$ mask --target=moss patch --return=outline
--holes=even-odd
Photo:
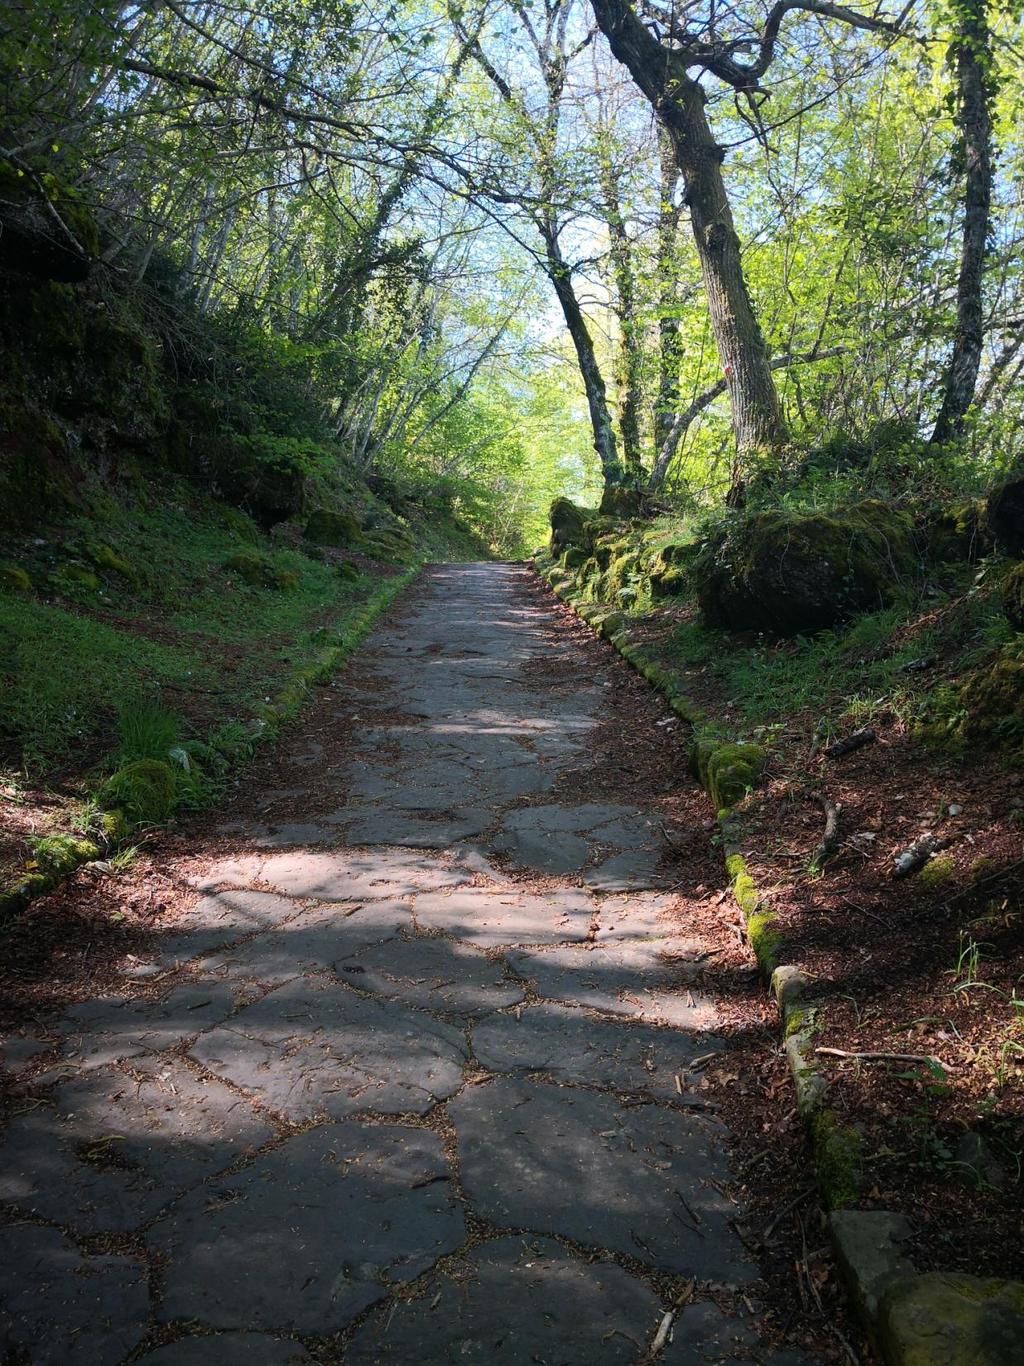
[[[715,528],[705,538],[692,564],[699,603],[707,623],[735,630],[765,631],[785,636],[827,628],[855,612],[869,610],[892,600],[901,581],[908,582],[916,570],[910,518],[877,501],[868,501],[828,513],[792,513],[779,508],[740,514]]]
[[[26,594],[31,593],[32,589],[31,581],[27,573],[19,567],[11,565],[0,566],[0,591],[13,594]]]
[[[113,774],[104,784],[97,796],[103,806],[123,809],[133,821],[142,824],[158,824],[167,820],[173,810],[177,794],[175,774],[167,764],[155,759],[141,759],[126,765]]]

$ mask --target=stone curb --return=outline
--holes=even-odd
[[[259,727],[255,734],[223,753],[228,765],[233,767],[246,759],[253,743],[262,744],[274,738],[282,726],[296,717],[313,687],[325,681],[342,665],[364,638],[377,619],[418,575],[423,565],[419,564],[384,581],[345,625],[338,641],[297,672],[293,677],[259,712]],[[59,832],[46,838],[60,839],[65,845],[58,868],[47,874],[26,868],[11,885],[0,890],[0,926],[21,913],[38,897],[54,890],[81,867],[108,855],[124,843],[131,829],[127,816],[120,809],[110,809],[103,814],[103,829],[99,841],[70,832]]]
[[[748,939],[779,1010],[787,1061],[800,1115],[810,1136],[817,1183],[827,1208],[830,1238],[854,1308],[867,1334],[887,1366],[1024,1366],[1024,1283],[954,1274],[918,1273],[898,1245],[912,1234],[904,1216],[889,1211],[850,1209],[861,1183],[860,1135],[826,1106],[826,1082],[813,1054],[814,1018],[819,1005],[808,993],[812,980],[797,966],[780,962],[783,943],[771,926],[771,914],[759,911],[760,898],[741,848],[739,823],[734,810],[721,810],[717,816],[731,892],[744,920]],[[555,563],[546,568],[535,560],[533,567],[558,598],[603,637],[665,697],[676,714],[695,727],[703,718],[662,669],[647,662],[626,640],[623,614],[596,604],[577,604],[571,591],[572,576]]]

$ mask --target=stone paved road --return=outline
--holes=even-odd
[[[723,1132],[680,1081],[694,1057],[721,1049],[714,1006],[693,988],[694,966],[663,886],[661,826],[632,804],[554,801],[555,782],[577,762],[600,715],[604,680],[584,673],[569,634],[552,631],[556,609],[531,605],[519,566],[468,565],[433,569],[413,601],[367,645],[373,675],[341,684],[339,715],[360,717],[354,751],[302,801],[304,766],[318,762],[319,742],[293,757],[301,820],[230,826],[251,852],[207,867],[192,898],[140,967],[136,994],[87,1001],[59,1022],[54,1065],[26,1091],[0,1142],[1,1359],[34,1366],[275,1366],[307,1362],[598,1365],[646,1362],[664,1316],[689,1281],[696,1291],[656,1355],[664,1363],[797,1361],[761,1348],[748,1289],[756,1274],[733,1227]]]

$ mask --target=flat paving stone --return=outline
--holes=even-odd
[[[275,990],[234,1017],[229,1027],[220,1027],[200,1037],[190,1055],[211,1071],[256,1097],[270,1109],[298,1122],[323,1113],[337,1118],[361,1111],[423,1114],[460,1087],[468,1049],[462,1031],[399,1002],[363,997],[325,980],[299,978]]]
[[[500,1227],[527,1229],[630,1255],[660,1270],[726,1283],[747,1281],[755,1273],[728,1221],[734,1206],[711,1183],[729,1178],[719,1125],[701,1115],[648,1105],[624,1107],[608,1095],[507,1078],[463,1091],[447,1108],[457,1131],[462,1184],[474,1210]]]
[[[138,1345],[146,1332],[149,1307],[148,1269],[143,1260],[121,1255],[83,1255],[71,1240],[55,1229],[25,1224],[10,1224],[0,1228],[0,1358],[11,1366],[69,1366],[115,1366]]]
[[[663,851],[663,842],[650,821],[633,808],[611,804],[583,803],[572,807],[553,804],[519,809],[507,814],[493,843],[494,850],[507,853],[519,863],[550,875],[562,875],[582,870],[596,846],[610,846],[621,851],[601,875],[598,869],[587,874],[599,886],[611,891],[649,883]]]
[[[468,874],[403,850],[387,848],[357,852],[311,853],[300,851],[267,857],[261,868],[261,876],[270,885],[292,897],[330,901],[387,900],[401,899],[421,891],[465,885],[470,879]]]
[[[462,1211],[452,1187],[440,1139],[430,1131],[400,1126],[349,1123],[321,1126],[287,1141],[241,1171],[190,1194],[146,1235],[150,1247],[166,1259],[164,1294],[157,1313],[165,1321],[194,1319],[212,1327],[292,1331],[316,1335],[333,1333],[386,1294],[386,1285],[405,1282],[425,1272],[441,1255],[455,1250],[466,1236]]]
[[[128,1231],[153,1217],[168,1201],[222,1169],[274,1136],[274,1130],[254,1113],[246,1101],[220,1083],[196,1076],[181,1061],[136,1063],[131,1075],[96,1070],[56,1088],[52,1105],[41,1105],[12,1119],[0,1143],[0,1199],[30,1213],[86,1233]]]
[[[154,961],[164,966],[187,962],[250,934],[284,922],[301,909],[285,897],[253,890],[226,890],[204,897],[156,938],[150,954]]]
[[[471,1366],[522,1366],[533,1362],[583,1366],[631,1366],[655,1331],[662,1311],[658,1297],[645,1285],[609,1261],[585,1262],[570,1256],[559,1244],[545,1238],[505,1237],[473,1249],[443,1273],[430,1277],[418,1298],[402,1300],[371,1316],[354,1334],[345,1357],[350,1366],[449,1366],[456,1361]]]
[[[222,976],[235,982],[282,983],[309,971],[322,972],[330,969],[337,959],[394,938],[403,930],[411,931],[413,926],[411,902],[372,901],[361,904],[328,904],[300,913],[284,927],[199,961],[198,969],[212,977]]]
[[[449,818],[432,820],[399,810],[390,810],[351,820],[340,826],[335,838],[340,842],[358,846],[379,844],[417,848],[445,850],[460,840],[477,836],[489,827],[493,820],[491,813],[486,811],[458,810]]]
[[[725,1041],[703,1031],[687,1032],[675,1029],[662,1029],[615,1020],[598,1020],[572,1007],[540,1004],[515,1012],[497,1014],[477,1024],[472,1032],[474,1054],[483,1067],[494,1072],[534,1071],[544,1073],[559,1081],[645,1094],[685,1105],[693,1100],[686,1088],[686,1069],[695,1057],[725,1048]]]
[[[564,1001],[604,1012],[691,1029],[714,1029],[718,1019],[712,1002],[687,986],[699,966],[684,959],[661,959],[658,940],[647,943],[617,942],[594,945],[559,945],[553,948],[512,949],[507,956],[516,974],[527,980],[541,998]]]
[[[138,1366],[305,1366],[315,1361],[301,1344],[289,1339],[251,1332],[230,1333],[190,1336],[158,1348],[138,1359]]]
[[[198,872],[190,872],[185,875],[185,883],[200,891],[212,891],[222,888],[247,888],[258,880],[264,860],[263,856],[244,856],[215,860]]]
[[[558,890],[541,896],[510,889],[497,891],[487,888],[473,888],[448,894],[423,894],[415,901],[415,917],[420,928],[439,930],[483,948],[520,944],[546,944],[586,940],[595,914],[593,903],[585,893],[573,890]]]
[[[334,968],[342,978],[361,990],[399,999],[409,1004],[432,1010],[470,1016],[484,1015],[523,1000],[526,995],[521,985],[507,978],[504,966],[463,943],[432,937],[417,936],[409,939],[396,939],[338,960]]]
[[[98,1067],[167,1050],[230,1016],[236,1007],[235,990],[230,983],[189,981],[158,999],[96,998],[70,1009],[57,1027],[65,1037],[61,1051],[62,1057],[83,1068]]]
[[[803,1353],[786,1350],[769,1350],[761,1346],[756,1326],[748,1316],[728,1313],[712,1301],[698,1301],[685,1307],[674,1321],[669,1341],[658,1358],[659,1366],[709,1366],[714,1363],[744,1366],[815,1366]]]

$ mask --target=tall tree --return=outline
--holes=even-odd
[[[735,7],[720,12],[714,3],[669,9],[648,2],[642,19],[629,0],[591,0],[595,16],[615,56],[625,65],[671,139],[685,191],[714,334],[731,403],[737,448],[741,451],[781,447],[789,435],[772,376],[768,352],[751,299],[743,267],[740,243],[722,170],[725,151],[713,135],[706,113],[707,95],[693,72],[708,71],[751,102],[761,92],[759,82],[772,63],[782,22],[790,11],[802,11],[840,20],[857,28],[892,29],[893,24],[823,0],[778,0],[761,26],[738,17]],[[751,61],[739,61],[737,54],[754,48]]]
[[[957,295],[956,333],[944,385],[943,399],[931,438],[933,443],[942,444],[960,435],[973,400],[981,361],[985,331],[983,297],[983,278],[989,232],[993,178],[992,105],[995,94],[994,64],[986,0],[952,0],[957,30],[949,53],[956,80],[957,123],[959,130],[958,159],[965,178],[963,227]]]

